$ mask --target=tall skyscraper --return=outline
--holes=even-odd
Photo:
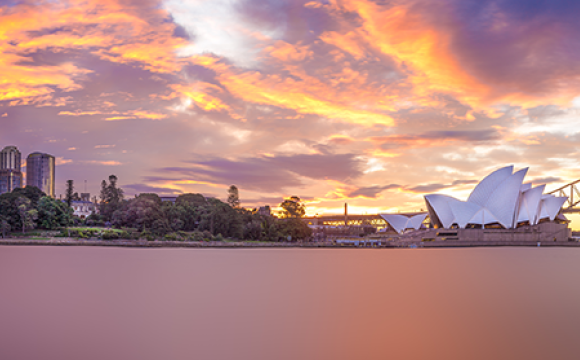
[[[27,185],[35,186],[47,194],[48,196],[55,197],[55,157],[51,155],[37,152],[34,152],[29,155],[27,159],[26,173]]]
[[[10,192],[16,188],[22,187],[23,183],[23,178],[21,170],[21,152],[14,146],[6,146],[0,153],[0,194]]]

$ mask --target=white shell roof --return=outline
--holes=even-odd
[[[452,197],[445,195],[437,194],[425,195],[426,201],[430,204],[432,208],[436,213],[441,223],[444,228],[448,228],[454,223],[455,217],[448,202],[458,202],[460,201]]]
[[[545,185],[543,185],[527,190],[522,193],[521,201],[519,209],[519,213],[517,221],[529,221],[532,225],[537,223],[538,219],[538,213],[540,209],[540,203],[543,192],[545,188]]]
[[[519,171],[510,176],[500,183],[491,194],[484,206],[497,217],[499,223],[506,228],[513,228],[514,218],[517,203],[519,199],[519,191],[528,169],[527,168]]]
[[[531,183],[522,183],[527,172],[527,167],[512,174],[514,166],[507,166],[493,172],[482,180],[474,189],[466,201],[461,201],[450,196],[439,194],[428,194],[425,198],[432,222],[448,228],[455,224],[461,228],[465,228],[469,224],[476,224],[483,225],[497,222],[506,228],[513,228],[520,222],[527,221],[531,224],[535,224],[541,219],[548,218],[553,221],[558,215],[567,198],[544,194],[545,184],[534,188]]]
[[[426,217],[428,213],[421,213],[423,214],[418,214],[411,217],[399,214],[380,214],[381,217],[399,233],[401,233],[405,230],[410,228],[418,230]]]
[[[408,217],[403,215],[397,214],[380,214],[380,215],[393,229],[399,233],[403,232],[405,230],[407,222],[408,222]]]
[[[420,228],[422,226],[421,225],[427,216],[429,214],[426,213],[422,214],[415,215],[408,219],[407,228],[412,228],[416,230]]]
[[[496,217],[488,210],[486,208],[482,208],[470,219],[469,223],[474,224],[484,225],[488,224],[497,223],[498,221]]]
[[[543,206],[545,206],[549,219],[552,221],[556,218],[560,210],[567,199],[567,197],[557,197],[551,196],[553,197],[549,197],[542,200]]]
[[[493,172],[486,177],[479,183],[476,186],[470,195],[467,201],[470,202],[475,203],[481,206],[484,206],[492,192],[496,189],[499,184],[512,175],[513,169],[513,165],[511,166],[505,167],[497,170]]]
[[[481,208],[480,206],[474,203],[468,202],[454,201],[456,202],[450,202],[449,204],[455,219],[454,218],[454,222],[461,228],[465,228],[466,226],[474,216]]]

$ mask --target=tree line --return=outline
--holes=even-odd
[[[9,232],[24,231],[35,228],[53,230],[70,227],[80,222],[89,226],[108,226],[121,229],[130,229],[154,237],[163,237],[185,232],[199,234],[203,233],[202,238],[219,237],[243,240],[271,241],[308,239],[312,233],[310,228],[300,219],[305,213],[305,206],[299,197],[294,196],[283,201],[280,205],[282,209],[281,218],[269,215],[269,207],[265,213],[240,207],[239,189],[233,185],[229,188],[226,202],[196,193],[189,193],[178,196],[175,202],[163,201],[157,194],[143,193],[133,198],[126,199],[123,190],[117,185],[118,179],[115,175],[110,175],[108,181],[103,180],[101,184],[99,214],[93,214],[82,220],[73,216],[72,201],[78,200],[78,195],[74,191],[74,183],[70,180],[66,182],[65,201],[53,199],[34,186],[28,186],[0,195],[0,231],[4,237]]]
[[[70,226],[74,224],[73,209],[65,203],[47,196],[41,190],[34,186],[27,186],[24,188],[16,188],[11,193],[5,193],[0,195],[0,232],[4,238],[9,231],[20,231],[23,233],[27,230],[37,228],[49,230],[54,230]]]
[[[123,190],[117,186],[117,176],[111,175],[108,182],[104,180],[101,185],[100,200],[100,214],[89,216],[87,224],[94,222],[105,223],[117,228],[130,228],[142,232],[147,232],[159,236],[180,232],[203,232],[222,237],[243,240],[277,241],[284,240],[299,240],[309,238],[312,230],[300,219],[305,213],[305,207],[300,198],[295,196],[285,200],[281,205],[283,209],[281,218],[266,214],[261,214],[257,211],[245,209],[240,206],[239,192],[236,186],[229,186],[227,202],[214,198],[195,193],[188,193],[177,196],[175,203],[168,201],[162,201],[158,194],[148,193],[143,193],[131,199],[125,199]]]

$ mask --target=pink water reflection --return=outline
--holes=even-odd
[[[217,359],[221,360],[296,359],[579,359],[580,343],[575,340],[580,329],[580,286],[580,250],[560,248],[498,248],[407,250],[235,249],[132,249],[61,247],[0,247],[0,359],[141,359]]]

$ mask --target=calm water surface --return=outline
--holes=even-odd
[[[4,247],[0,248],[0,359],[88,359],[202,359],[268,360],[287,359],[575,359],[580,359],[580,249],[552,248],[505,248],[384,250],[258,249],[140,249],[61,247]]]

